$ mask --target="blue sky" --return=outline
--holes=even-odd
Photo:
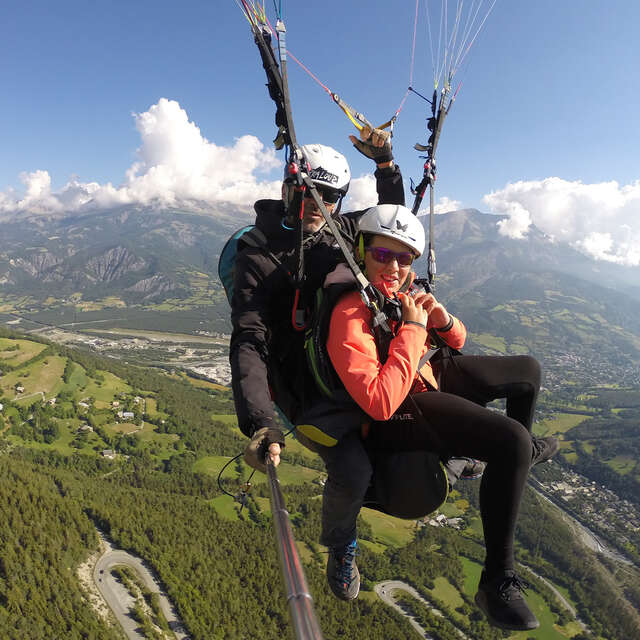
[[[248,147],[235,157],[237,175],[252,171],[257,195],[277,180],[280,172],[268,150],[275,132],[273,106],[264,87],[264,74],[247,24],[234,0],[87,3],[73,0],[57,1],[4,2],[4,19],[0,25],[0,82],[4,92],[0,107],[0,205],[4,194],[5,209],[18,202],[25,189],[20,175],[47,171],[53,195],[72,180],[83,183],[123,185],[127,171],[137,162],[137,175],[145,175],[157,159],[157,138],[141,139],[140,121],[132,115],[146,113],[163,98],[176,102],[204,138],[218,149],[233,149],[240,137],[255,136],[265,145],[256,164],[247,163]],[[445,126],[439,150],[437,195],[462,206],[509,213],[525,228],[529,220],[595,254],[598,237],[586,237],[604,198],[609,222],[594,232],[607,235],[613,225],[631,229],[612,237],[602,258],[636,262],[630,242],[638,238],[638,209],[639,83],[637,26],[640,22],[640,5],[627,1],[563,0],[499,0],[458,77],[464,82]],[[375,122],[386,120],[396,109],[407,87],[415,0],[305,3],[282,0],[283,13],[288,30],[288,46],[317,76]],[[355,177],[370,172],[369,162],[352,149],[346,137],[355,130],[322,89],[291,62],[290,81],[296,127],[299,141],[320,141],[338,148],[349,158]],[[411,146],[425,139],[426,103],[410,94],[398,120],[394,138],[395,155],[406,177],[421,178],[422,162]],[[432,89],[432,65],[424,15],[425,1],[421,0],[413,85],[427,95]],[[274,17],[273,1],[265,3],[269,17]],[[545,195],[552,195],[550,216]],[[561,222],[574,221],[564,232]]]

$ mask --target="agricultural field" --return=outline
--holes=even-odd
[[[540,421],[536,426],[536,433],[542,436],[554,434],[564,433],[588,419],[590,415],[557,412],[553,414],[553,417]]]
[[[12,340],[5,338],[0,338],[0,370],[3,365],[9,365],[11,368],[17,366],[33,358],[46,349],[46,345],[41,344],[25,340]]]

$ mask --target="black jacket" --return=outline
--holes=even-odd
[[[294,272],[295,234],[282,225],[285,211],[281,200],[261,200],[255,203],[256,225],[267,237],[269,249],[284,266],[278,266],[262,249],[246,246],[240,247],[236,258],[231,316],[233,328],[230,346],[230,358],[234,399],[240,428],[249,438],[258,428],[274,426],[274,401],[291,421],[304,406],[304,389],[311,383],[304,354],[304,332],[293,329],[291,317],[294,300],[294,290],[287,270]],[[325,277],[344,258],[330,231],[323,229],[306,237],[304,254],[305,276],[298,308],[311,309],[316,290],[322,286]],[[375,171],[379,204],[404,204],[404,191],[400,169],[396,168]],[[355,235],[355,224],[362,211],[334,217],[351,238]]]

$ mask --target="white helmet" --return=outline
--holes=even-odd
[[[383,204],[369,208],[361,217],[358,222],[359,233],[381,235],[395,239],[407,245],[419,256],[424,252],[425,244],[425,233],[422,224],[409,208],[401,205]]]
[[[309,175],[312,181],[326,192],[336,191],[336,201],[348,192],[351,175],[348,163],[344,155],[330,147],[319,144],[310,144],[301,146],[302,152],[310,167]],[[288,167],[285,167],[285,180],[289,179]]]

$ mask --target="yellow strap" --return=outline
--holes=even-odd
[[[338,105],[343,111],[356,128],[360,131],[364,129],[364,125],[360,124],[351,114],[350,111],[349,111],[340,105]]]
[[[356,128],[360,131],[366,126],[373,127],[366,119],[363,114],[359,114],[339,97],[339,95],[335,93],[330,93],[331,96],[334,101],[341,109]],[[385,129],[392,125],[395,118],[393,118],[376,128],[378,129]],[[361,118],[357,117],[361,115]]]
[[[308,424],[304,424],[302,425],[296,425],[296,430],[301,432],[305,436],[314,442],[327,447],[332,447],[339,443],[337,439],[330,436],[314,425]]]

